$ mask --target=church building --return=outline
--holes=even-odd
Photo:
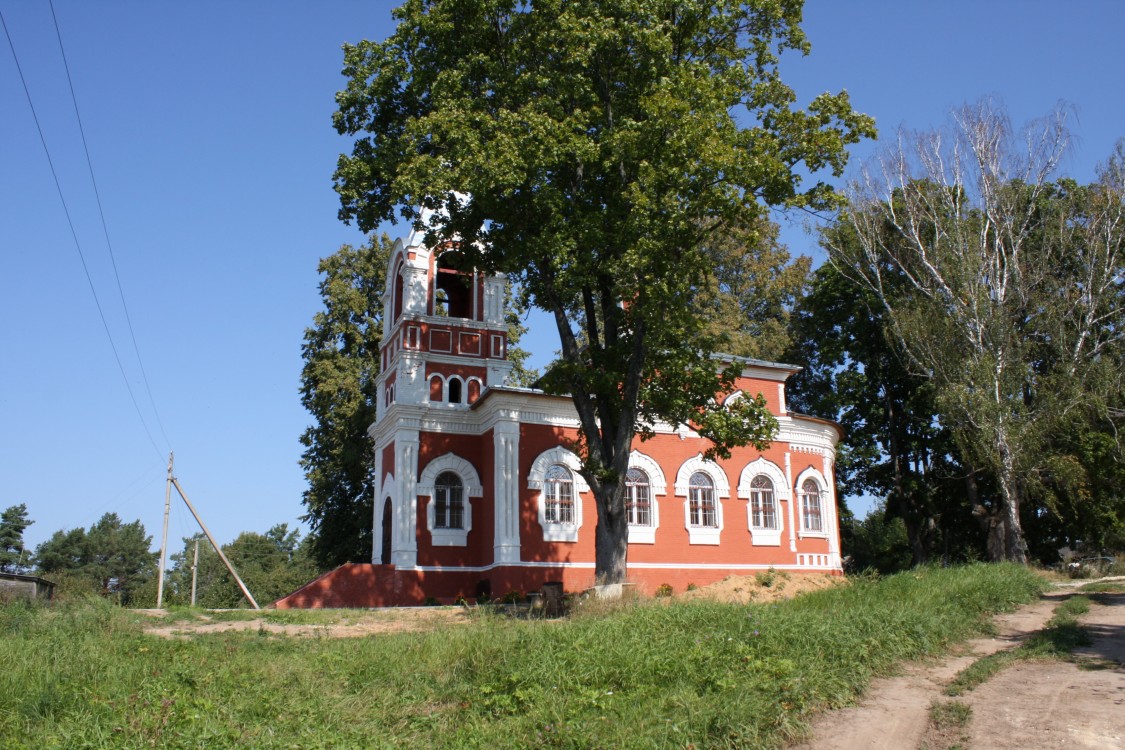
[[[569,398],[505,384],[510,371],[505,313],[506,279],[499,275],[460,272],[442,266],[442,249],[427,247],[421,232],[396,242],[388,267],[376,422],[368,429],[376,447],[372,563],[343,565],[276,603],[278,607],[407,605],[538,590],[545,582],[561,582],[567,591],[581,591],[594,584],[595,500],[580,472],[580,457],[566,447],[577,442],[580,422]],[[786,407],[785,382],[799,367],[765,361],[731,358],[743,368],[730,399],[762,393],[781,429],[768,449],[734,448],[730,459],[713,461],[702,456],[709,443],[687,425],[658,425],[653,438],[634,441],[627,478],[628,550],[627,580],[648,595],[666,583],[676,591],[770,568],[794,572],[841,574],[840,542],[833,465],[840,429],[835,423],[790,412]]]

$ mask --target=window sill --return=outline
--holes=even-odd
[[[699,527],[688,527],[689,539],[689,543],[693,545],[720,545],[721,528]]]
[[[781,538],[782,534],[780,529],[751,529],[750,532],[753,546],[781,546]]]
[[[628,544],[655,544],[655,537],[656,527],[652,526],[628,526]]]
[[[543,540],[547,542],[577,542],[579,527],[575,524],[553,523],[547,522],[542,525],[543,531]]]
[[[431,544],[435,547],[462,547],[467,546],[467,540],[468,530],[464,529],[433,529],[431,532]]]

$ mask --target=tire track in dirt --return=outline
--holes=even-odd
[[[1049,748],[1095,747],[1106,750],[1125,749],[1125,595],[1101,595],[1104,604],[1093,604],[1090,613],[1081,620],[1094,637],[1094,645],[1076,652],[1077,659],[1096,660],[1101,669],[1090,670],[1070,662],[1020,662],[959,699],[972,708],[972,719],[965,731],[970,747],[979,750],[1045,750]],[[913,750],[925,743],[930,725],[930,705],[936,700],[947,700],[942,691],[957,673],[983,656],[1014,647],[1045,626],[1059,602],[1073,592],[1059,588],[1034,603],[996,618],[997,636],[971,640],[950,657],[938,661],[908,664],[901,675],[875,680],[857,706],[823,713],[812,721],[809,739],[790,750]],[[946,750],[945,744],[932,750]]]

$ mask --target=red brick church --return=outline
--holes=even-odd
[[[376,447],[374,472],[377,479],[371,564],[349,564],[332,571],[276,603],[278,607],[406,605],[538,590],[545,582],[560,581],[568,591],[582,590],[594,584],[594,534],[597,518],[593,496],[579,472],[580,458],[566,447],[578,437],[579,421],[569,398],[505,384],[509,373],[504,277],[443,269],[439,250],[426,247],[421,232],[395,243],[388,268],[376,422],[368,429]],[[841,564],[833,463],[840,432],[837,424],[787,411],[784,383],[799,367],[757,360],[733,359],[744,367],[731,398],[762,393],[781,428],[769,449],[736,448],[729,460],[705,460],[706,441],[686,425],[657,425],[653,439],[635,441],[627,478],[628,580],[648,594],[664,583],[676,590],[771,568],[796,572],[840,573]]]

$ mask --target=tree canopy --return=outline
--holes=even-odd
[[[778,73],[778,54],[810,49],[801,28],[802,0],[735,2],[728,0],[643,4],[627,1],[410,0],[394,13],[400,25],[390,39],[345,46],[346,89],[338,93],[335,123],[339,133],[356,136],[351,155],[341,155],[335,177],[342,217],[369,231],[383,221],[404,218],[429,231],[433,239],[458,240],[466,263],[514,276],[535,304],[554,315],[564,358],[544,382],[550,389],[571,394],[581,423],[580,452],[598,510],[596,572],[600,581],[622,581],[625,572],[626,534],[622,479],[634,434],[657,422],[692,423],[722,452],[734,444],[767,443],[774,427],[761,401],[741,399],[735,416],[714,408],[714,395],[730,386],[731,373],[710,357],[716,344],[693,300],[708,282],[707,239],[727,227],[751,225],[761,218],[764,204],[821,209],[839,205],[836,193],[824,182],[805,185],[803,176],[827,168],[839,175],[846,160],[846,145],[875,133],[871,119],[853,112],[846,93],[820,95],[802,110]]]
[[[24,564],[30,556],[25,554],[23,539],[23,532],[34,522],[29,519],[26,504],[20,504],[7,507],[0,516],[0,571],[11,573],[20,573]]]
[[[851,205],[840,225],[823,235],[835,269],[868,291],[882,312],[888,332],[913,371],[933,383],[936,408],[966,463],[996,481],[996,493],[974,499],[974,512],[988,527],[988,550],[993,559],[1026,560],[1027,550],[1020,508],[1030,493],[1061,482],[1074,462],[1060,461],[1057,436],[1094,416],[1107,423],[1115,420],[1107,398],[1121,393],[1121,347],[1125,333],[1121,289],[1125,265],[1125,150],[1120,146],[1095,183],[1086,186],[1055,175],[1070,136],[1061,110],[1015,136],[1004,112],[986,101],[957,111],[953,129],[907,137],[853,187]]]
[[[370,558],[374,488],[372,478],[374,450],[366,430],[375,418],[375,383],[379,370],[379,347],[382,336],[382,297],[391,242],[388,238],[371,236],[368,242],[358,247],[347,245],[320,261],[318,269],[322,277],[319,289],[324,306],[305,333],[300,398],[314,420],[300,438],[305,449],[300,460],[308,483],[303,499],[307,512],[304,518],[313,530],[313,556],[325,567]]]
[[[156,569],[157,554],[150,550],[152,540],[139,520],[126,524],[114,513],[106,513],[88,529],[59,530],[35,549],[35,563],[39,571],[46,574],[58,572],[69,573],[88,582],[100,595],[117,598],[122,604],[129,604],[140,587],[151,579]]]

